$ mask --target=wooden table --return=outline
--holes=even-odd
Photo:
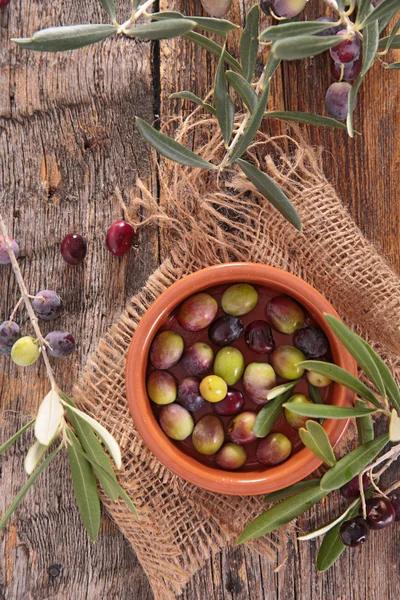
[[[43,288],[59,290],[67,309],[61,326],[75,333],[79,349],[72,360],[55,362],[57,381],[68,392],[99,340],[124,306],[125,300],[142,286],[162,255],[157,232],[141,234],[129,256],[117,260],[107,252],[104,242],[106,228],[123,213],[113,191],[118,184],[127,203],[138,174],[151,184],[148,147],[141,142],[132,122],[137,114],[151,121],[159,111],[164,117],[182,109],[179,103],[166,101],[171,92],[188,88],[201,95],[210,84],[215,65],[203,52],[180,40],[158,44],[115,38],[91,48],[60,55],[26,53],[9,42],[9,38],[26,36],[46,26],[105,20],[98,0],[64,3],[28,0],[14,0],[0,15],[0,183],[6,195],[0,209],[22,250],[21,267],[32,294]],[[89,599],[146,600],[152,598],[147,580],[129,545],[105,515],[98,544],[92,545],[81,525],[73,498],[66,458],[58,458],[23,503],[0,541],[0,600]],[[274,565],[242,548],[221,552],[198,574],[180,599],[201,600],[319,599],[344,600],[398,600],[400,596],[398,569],[400,530],[398,526],[373,536],[373,541],[360,550],[346,552],[334,568],[325,575],[318,575],[314,568],[316,545],[291,541],[288,556],[279,556]],[[311,128],[304,130],[311,143],[324,146],[326,172],[366,236],[378,246],[396,270],[400,270],[399,135],[399,74],[386,72],[377,65],[363,87],[355,120],[364,134],[352,141],[341,133]],[[271,107],[323,113],[324,94],[331,80],[327,55],[295,64],[284,65],[273,83]],[[1,438],[6,439],[21,426],[49,388],[43,365],[21,370],[0,356]],[[1,514],[24,481],[23,458],[31,440],[24,437],[2,461],[0,510]],[[60,240],[70,231],[82,232],[89,240],[89,254],[84,266],[73,269],[64,264],[59,253]],[[11,269],[0,268],[0,318],[7,318],[19,296]],[[161,0],[161,6],[199,14],[199,1]],[[252,0],[236,0],[232,18],[240,23]],[[328,509],[316,508],[310,526],[328,517]],[[128,0],[117,1],[121,21],[128,10]],[[315,2],[308,12],[310,18],[318,16]],[[19,319],[25,331],[29,329],[25,314]],[[237,40],[233,39],[228,47],[233,53]]]

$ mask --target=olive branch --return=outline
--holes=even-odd
[[[155,0],[133,0],[130,18],[121,25],[117,22],[114,0],[99,0],[111,20],[111,24],[92,24],[50,28],[39,31],[30,38],[13,39],[24,49],[48,52],[67,51],[103,41],[113,35],[150,40],[163,40],[182,36],[219,58],[212,95],[214,101],[204,100],[187,90],[172,94],[171,98],[192,102],[216,118],[225,146],[225,153],[219,165],[213,164],[137,117],[136,124],[141,135],[158,153],[177,163],[192,167],[220,172],[226,169],[238,168],[251,182],[259,193],[267,200],[298,230],[302,229],[301,219],[296,209],[282,189],[266,174],[244,157],[265,119],[276,119],[346,130],[352,138],[357,133],[354,128],[353,113],[359,89],[366,75],[377,59],[386,69],[400,69],[400,62],[389,64],[382,59],[391,48],[400,48],[399,19],[388,37],[379,36],[399,10],[398,0],[383,0],[374,7],[369,0],[352,0],[347,8],[345,0],[324,0],[337,19],[309,21],[288,20],[280,16],[278,24],[268,27],[259,33],[260,8],[255,4],[247,14],[245,26],[241,33],[239,58],[235,58],[227,51],[225,42],[221,45],[197,30],[213,34],[225,40],[231,31],[239,29],[237,25],[227,19],[184,15],[176,11],[148,12]],[[362,59],[358,76],[353,85],[345,83],[345,88],[340,90],[348,96],[343,118],[347,118],[346,125],[337,119],[320,115],[287,111],[280,112],[268,110],[270,82],[282,60],[297,60],[317,55],[336,48],[342,43],[355,38],[362,47]],[[261,43],[270,46],[269,56],[260,78],[255,82],[255,69]],[[230,8],[231,1],[210,2],[203,0],[203,7],[214,15],[223,16]],[[262,7],[277,19],[272,7],[273,0],[261,0]],[[341,35],[329,35],[333,25],[342,28]],[[142,17],[148,22],[138,25],[137,20]],[[341,65],[341,80],[345,72]]]
[[[0,520],[0,531],[5,527],[13,513],[44,470],[63,448],[67,449],[75,497],[82,521],[92,541],[96,540],[99,534],[101,510],[97,483],[99,483],[108,497],[115,502],[120,498],[124,500],[130,510],[136,515],[136,510],[131,500],[118,483],[114,469],[102,445],[106,447],[117,469],[121,468],[122,461],[119,445],[110,433],[97,421],[77,408],[73,401],[58,388],[47,351],[48,342],[43,338],[26,286],[3,219],[0,213],[0,232],[21,293],[21,298],[16,308],[23,303],[27,311],[45,366],[51,389],[39,405],[36,417],[29,422],[0,446],[0,456],[4,453],[30,428],[34,428],[35,442],[27,452],[24,462],[24,467],[29,477]],[[53,445],[60,439],[60,443],[52,450]],[[14,309],[10,319],[15,315]]]

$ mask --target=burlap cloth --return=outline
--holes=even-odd
[[[400,296],[399,279],[360,232],[322,172],[320,153],[285,135],[272,139],[260,134],[251,150],[252,158],[281,184],[301,215],[305,233],[298,233],[269,205],[235,169],[224,175],[169,164],[159,167],[162,207],[156,202],[139,181],[130,208],[135,226],[148,227],[155,221],[161,227],[169,254],[137,295],[129,301],[124,312],[101,341],[75,391],[75,400],[105,425],[121,443],[124,463],[119,480],[137,505],[140,521],[121,504],[114,504],[104,497],[107,510],[132,545],[150,581],[156,600],[170,600],[180,593],[191,577],[210,556],[234,541],[245,524],[262,510],[262,499],[221,496],[207,492],[183,481],[164,468],[145,446],[134,427],[126,402],[124,373],[127,348],[140,318],[153,301],[174,282],[190,272],[209,265],[229,261],[254,261],[282,268],[301,277],[326,296],[346,322],[374,344],[398,376],[400,368]],[[193,144],[205,159],[218,159],[222,149],[222,141],[215,132],[215,123],[196,114],[180,125],[178,139],[187,144]],[[274,557],[277,547],[284,545],[289,529],[248,544],[252,550]],[[194,139],[193,127],[196,122],[196,135]]]

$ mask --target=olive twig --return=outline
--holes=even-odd
[[[0,233],[3,237],[5,245],[21,294],[21,299],[24,303],[28,313],[30,321],[34,330],[38,342],[41,348],[43,358],[48,376],[53,390],[57,390],[54,374],[48,357],[46,348],[47,344],[42,334],[38,324],[38,320],[36,316],[31,303],[29,294],[24,281],[18,262],[10,243],[7,229],[1,214],[0,215]]]

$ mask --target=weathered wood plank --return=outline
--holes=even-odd
[[[9,191],[9,204],[1,207],[27,258],[20,262],[31,290],[52,286],[62,293],[67,311],[61,325],[76,334],[80,347],[74,360],[57,364],[57,378],[67,390],[78,375],[82,365],[123,305],[126,297],[140,287],[158,260],[157,236],[151,233],[141,234],[128,259],[111,259],[103,244],[106,225],[122,213],[113,193],[116,184],[126,193],[133,188],[136,175],[146,173],[148,150],[131,131],[134,114],[153,119],[153,96],[150,67],[151,49],[147,44],[112,39],[97,48],[59,55],[28,55],[10,45],[7,40],[55,23],[100,22],[105,17],[97,0],[69,5],[25,0],[0,14],[0,184]],[[58,459],[26,500],[9,530],[1,539],[0,599],[91,599],[104,598],[150,600],[152,593],[130,547],[105,517],[99,543],[91,545],[82,527],[73,501],[65,459]],[[291,543],[288,556],[279,556],[275,565],[241,548],[227,550],[212,559],[190,584],[180,600],[323,600],[399,599],[400,595],[397,561],[400,533],[398,526],[374,535],[373,542],[356,552],[347,552],[330,573],[318,576],[313,566],[316,545]],[[400,206],[397,189],[399,141],[393,130],[399,118],[398,74],[375,70],[373,81],[370,77],[360,98],[356,122],[362,122],[363,136],[352,143],[345,135],[305,127],[311,143],[326,147],[326,169],[364,232],[380,246],[395,267],[400,270],[399,237]],[[211,85],[215,62],[189,44],[167,42],[161,62],[161,114],[165,116],[180,110],[180,103],[166,102],[169,94],[185,87],[201,95]],[[330,81],[328,58],[324,57],[285,66],[272,86],[272,107],[322,112],[324,93]],[[22,373],[0,357],[1,436],[6,438],[22,424],[20,413],[25,417],[48,389],[44,371],[35,367]],[[22,462],[29,440],[23,440],[2,464],[0,513],[23,482]],[[64,233],[75,229],[88,236],[90,252],[84,267],[72,270],[63,264],[57,249]],[[11,273],[0,279],[0,317],[8,315],[18,295]],[[188,13],[199,12],[199,2],[162,0],[163,5]],[[299,524],[310,528],[328,517],[328,504],[317,508],[310,522]],[[239,23],[252,1],[237,2],[232,17]],[[125,0],[117,2],[121,16]],[[229,49],[234,52],[236,41],[231,41]],[[273,570],[287,559],[277,574]]]

